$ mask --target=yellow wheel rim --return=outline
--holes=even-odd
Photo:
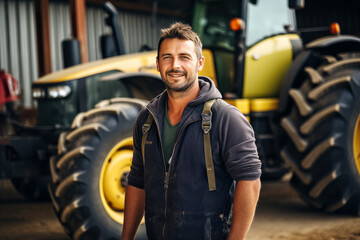
[[[132,160],[133,148],[133,142],[132,138],[127,138],[114,146],[106,157],[101,170],[100,179],[100,187],[99,185],[101,200],[103,205],[106,211],[112,219],[121,224],[123,224],[124,214],[123,212],[125,203],[125,193],[127,181],[126,179],[129,172]]]
[[[359,115],[355,125],[355,129],[353,141],[353,145],[354,157],[357,168],[357,170],[360,176],[360,115]]]

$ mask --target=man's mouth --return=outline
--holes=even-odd
[[[184,75],[182,74],[169,74],[169,76],[174,77],[180,77]]]
[[[181,71],[176,71],[174,72],[168,72],[167,74],[171,77],[176,78],[181,77],[185,75],[185,72]]]

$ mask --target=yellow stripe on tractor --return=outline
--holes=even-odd
[[[278,99],[274,98],[270,98],[266,99],[260,98],[262,99],[225,99],[225,101],[234,106],[242,112],[248,120],[250,123],[250,115],[256,115],[256,113],[268,113],[276,111],[278,106]]]
[[[263,112],[276,111],[278,107],[278,99],[274,98],[270,98],[266,99],[251,99],[250,104],[251,113],[252,112]]]

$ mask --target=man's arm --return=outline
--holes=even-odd
[[[144,189],[137,188],[133,186],[128,185],[126,189],[125,201],[125,205],[124,222],[122,235],[121,240],[133,240],[142,218],[144,214],[145,208],[145,193]]]
[[[241,240],[245,239],[245,237],[252,223],[255,212],[256,206],[258,201],[261,184],[259,179],[251,181],[238,181],[236,186],[234,198],[233,203],[233,215],[231,228],[228,240]]]

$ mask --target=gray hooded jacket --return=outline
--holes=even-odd
[[[199,77],[200,92],[197,98],[189,103],[185,109],[179,125],[169,168],[164,159],[161,140],[164,118],[164,107],[167,100],[167,95],[166,91],[153,99],[139,115],[134,127],[134,153],[132,166],[128,179],[128,184],[138,188],[145,189],[145,213],[147,234],[149,239],[226,239],[228,231],[227,220],[230,211],[232,200],[229,191],[234,181],[247,180],[255,180],[261,176],[261,163],[259,159],[255,142],[254,133],[251,126],[243,115],[234,107],[219,100],[215,102],[212,108],[213,113],[212,128],[210,132],[213,159],[215,171],[216,190],[209,192],[208,187],[204,154],[203,132],[201,126],[201,115],[204,103],[211,99],[220,99],[221,95],[211,80],[205,77]],[[153,114],[154,121],[148,133],[145,149],[145,167],[144,169],[141,149],[142,127],[146,121],[148,114]]]

